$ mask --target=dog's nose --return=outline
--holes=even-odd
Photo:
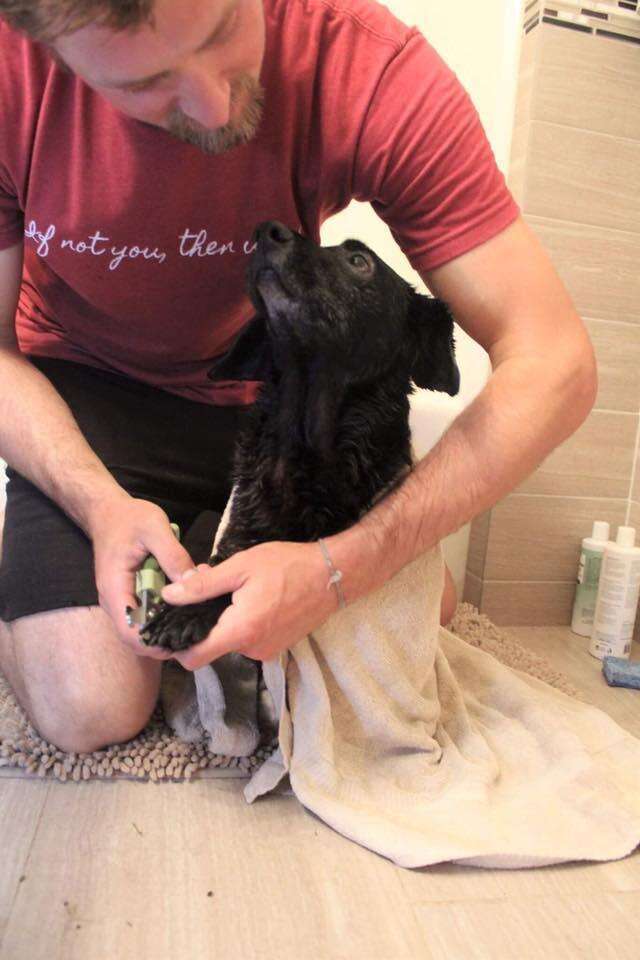
[[[293,241],[295,233],[283,224],[277,221],[271,221],[260,224],[256,229],[254,236],[254,242],[264,244],[269,247],[285,246]]]

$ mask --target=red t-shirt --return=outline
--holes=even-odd
[[[276,219],[318,241],[321,223],[355,199],[372,203],[417,271],[428,271],[460,255],[502,231],[518,214],[467,93],[421,34],[372,0],[264,0],[268,41],[260,80],[267,91],[263,120],[255,140],[222,156],[208,156],[164,132],[121,114],[75,76],[59,69],[42,46],[0,25],[0,250],[25,239],[25,267],[16,323],[20,349],[25,353],[69,359],[124,374],[195,400],[224,404],[249,402],[255,396],[251,385],[212,385],[206,372],[252,313],[244,279],[253,230],[259,221]]]

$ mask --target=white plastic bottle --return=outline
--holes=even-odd
[[[608,655],[625,658],[629,658],[640,587],[640,548],[635,546],[635,528],[620,526],[617,533],[616,542],[607,544],[603,556],[590,650],[592,656],[602,659]]]
[[[597,520],[593,525],[591,537],[586,537],[582,540],[571,626],[573,632],[584,637],[591,637],[593,629],[595,611],[603,553],[609,539],[610,531],[609,523]]]

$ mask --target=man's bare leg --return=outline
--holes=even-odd
[[[97,607],[82,607],[34,615],[0,626],[0,666],[33,725],[46,740],[69,752],[89,752],[113,743],[124,742],[136,736],[148,722],[158,698],[161,669],[161,662],[138,657],[126,648],[118,638],[107,615]]]
[[[32,615],[0,626],[0,666],[25,712],[42,737],[68,752],[88,752],[135,737],[148,722],[158,699],[162,662],[139,657],[125,647],[118,638],[107,614],[98,607],[79,607]]]
[[[109,618],[99,607],[69,608],[28,616],[7,624],[0,621],[0,668],[7,678],[18,701],[39,733],[50,742],[69,752],[89,752],[112,743],[122,742],[132,738],[146,725],[158,699],[162,662],[146,658],[138,657],[124,646],[117,636]],[[4,516],[0,511],[0,553],[1,557]]]

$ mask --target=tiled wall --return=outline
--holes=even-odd
[[[593,519],[608,520],[614,529],[625,522],[640,528],[640,466],[638,462],[638,430],[640,419],[640,19],[636,2],[596,2],[586,10],[578,3],[564,2],[548,7],[536,1],[527,4],[509,182],[527,220],[546,247],[588,327],[597,354],[600,380],[596,406],[581,428],[557,450],[520,487],[473,523],[464,597],[499,624],[566,624],[570,621],[580,540],[590,534]]]

